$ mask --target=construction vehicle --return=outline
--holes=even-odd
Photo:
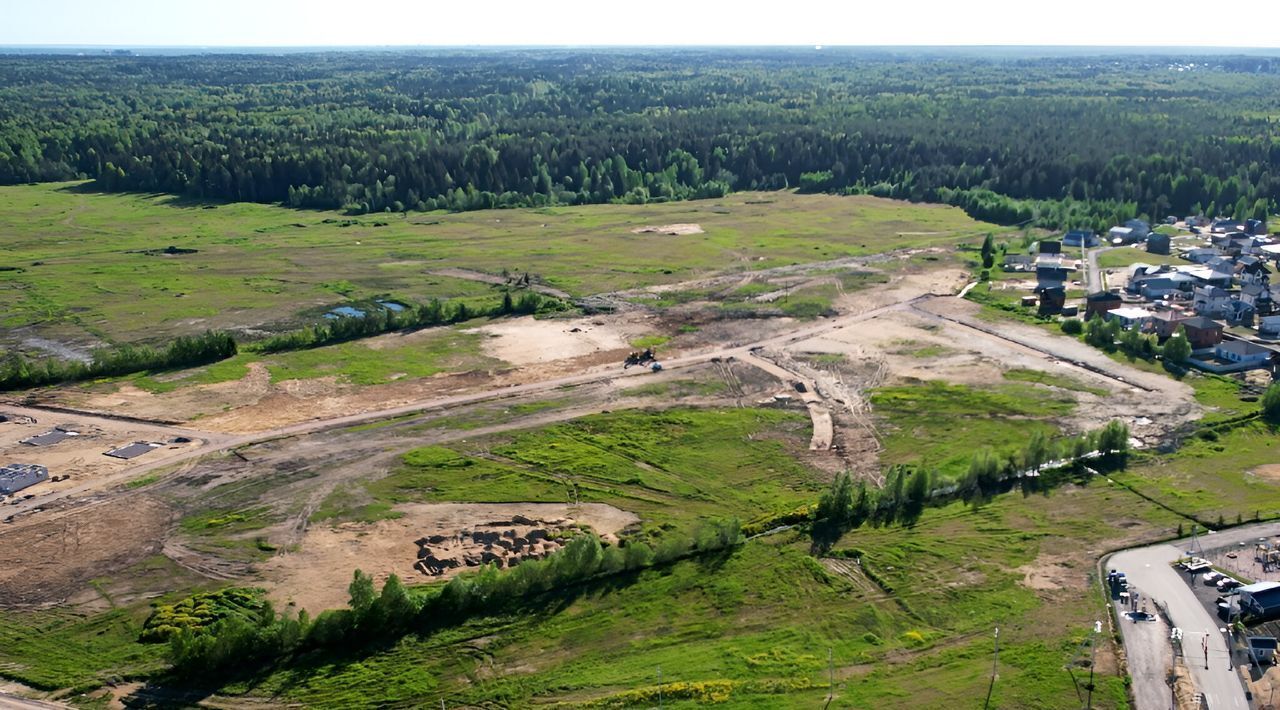
[[[642,365],[652,363],[655,359],[653,348],[648,348],[643,351],[633,351],[627,357],[624,362],[624,370],[634,365]]]

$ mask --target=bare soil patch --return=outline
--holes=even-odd
[[[1276,482],[1280,482],[1280,464],[1265,464],[1248,471],[1247,473],[1268,481]]]
[[[1076,567],[1080,560],[1069,557],[1059,557],[1041,554],[1035,561],[1016,570],[1024,575],[1023,585],[1033,590],[1040,591],[1080,590],[1085,588],[1085,577]]]
[[[564,521],[561,526],[584,525],[606,538],[639,520],[637,516],[609,505],[592,503],[575,506],[539,503],[485,504],[442,503],[438,504],[402,504],[394,507],[403,517],[371,523],[344,523],[333,526],[314,526],[307,531],[298,551],[279,555],[262,565],[261,570],[271,596],[282,603],[293,602],[313,613],[346,604],[346,588],[355,569],[360,569],[372,575],[379,585],[393,572],[409,583],[446,578],[469,568],[464,564],[438,576],[426,576],[417,566],[420,548],[416,541],[435,535],[454,540],[464,531],[503,531],[514,526],[488,527],[489,522],[510,523],[516,515],[537,521]]]
[[[490,323],[472,330],[490,336],[481,344],[484,354],[517,366],[533,365],[605,352],[624,351],[630,349],[629,340],[640,335],[643,329],[630,319],[613,317],[608,319],[588,318],[541,320],[529,316]]]
[[[0,607],[14,607],[60,603],[78,592],[92,579],[113,574],[159,551],[172,519],[171,510],[158,500],[148,497],[134,497],[93,505],[49,521],[18,524],[0,537]]]
[[[693,223],[679,223],[660,226],[645,226],[632,229],[631,232],[635,234],[660,234],[672,236],[681,236],[705,233],[699,224]]]

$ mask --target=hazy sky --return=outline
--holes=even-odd
[[[1221,46],[1278,47],[1280,38],[1273,21],[1280,18],[1280,4],[1273,0],[931,0],[613,0],[371,0],[366,2],[317,0],[0,0],[0,44],[196,46],[599,44],[646,45],[728,44],[751,45],[971,45],[976,44]]]

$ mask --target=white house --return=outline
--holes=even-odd
[[[1147,325],[1153,319],[1153,312],[1144,308],[1134,307],[1121,307],[1107,311],[1105,317],[1110,320],[1115,320],[1119,322],[1122,328],[1127,329],[1136,327],[1141,328]]]
[[[1272,354],[1271,350],[1246,341],[1233,340],[1220,342],[1215,348],[1215,355],[1220,359],[1234,363],[1258,365],[1265,364]]]

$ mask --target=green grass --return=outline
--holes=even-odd
[[[639,349],[656,348],[668,342],[671,338],[663,335],[649,334],[629,341],[631,346]]]
[[[37,612],[0,611],[0,676],[12,678],[33,687],[46,690],[69,689],[75,693],[92,690],[113,678],[129,679],[155,672],[165,667],[163,644],[143,644],[137,640],[151,607],[145,602],[88,616],[68,610]]]
[[[637,512],[649,523],[691,523],[701,516],[737,516],[745,519],[791,509],[814,500],[823,484],[819,478],[789,454],[808,438],[808,419],[792,412],[764,409],[682,409],[659,412],[633,411],[597,415],[507,437],[492,437],[451,447],[435,446],[414,449],[403,456],[401,467],[384,478],[364,484],[364,492],[346,490],[333,493],[317,513],[317,519],[360,519],[395,512],[388,508],[367,508],[406,502],[567,502],[576,494],[583,502],[603,502]]]
[[[929,381],[909,385],[878,388],[870,396],[880,425],[885,451],[880,455],[883,463],[908,463],[935,469],[945,476],[955,476],[965,471],[975,451],[987,446],[1003,452],[1018,451],[1030,432],[1038,429],[1053,437],[1059,432],[1050,419],[1071,413],[1075,400],[1068,395],[1028,384],[1013,383],[983,388]]]
[[[721,395],[727,392],[729,386],[721,379],[678,379],[673,380],[643,384],[622,389],[620,394],[627,397],[667,397],[671,398],[702,397]]]
[[[1146,252],[1144,248],[1131,248],[1127,247],[1104,252],[1098,256],[1099,267],[1104,269],[1109,268],[1121,269],[1136,263],[1142,263],[1154,265],[1170,264],[1177,265],[1186,265],[1190,263],[1174,255],[1161,255]]]
[[[1031,369],[1021,368],[1014,368],[1003,372],[1004,379],[1011,381],[1045,385],[1073,391],[1087,392],[1099,396],[1105,396],[1109,393],[1107,389],[1090,385],[1078,379],[1068,376]]]
[[[0,187],[0,232],[7,236],[2,265],[19,269],[0,272],[0,297],[7,305],[0,323],[6,330],[35,325],[43,336],[79,343],[160,339],[210,328],[287,327],[340,303],[386,296],[408,303],[434,297],[474,297],[492,293],[490,285],[427,273],[445,267],[464,267],[496,274],[505,268],[533,273],[576,295],[680,281],[732,264],[762,268],[912,247],[948,246],[965,236],[995,228],[968,218],[959,209],[871,198],[771,193],[770,204],[760,204],[760,194],[743,193],[716,200],[641,206],[616,205],[440,214],[376,215],[352,219],[328,212],[298,211],[260,204],[225,204],[205,208],[164,196],[97,194],[78,190],[73,183]],[[699,222],[706,233],[660,240],[630,233],[636,225]],[[199,250],[183,256],[153,256],[134,252],[172,245]]]
[[[1260,421],[1254,421],[1218,434],[1191,437],[1183,441],[1181,448],[1173,454],[1145,457],[1116,478],[1178,511],[1212,524],[1221,515],[1229,524],[1239,515],[1248,520],[1257,515],[1263,518],[1280,517],[1280,477],[1257,475],[1256,468],[1280,461],[1280,439],[1271,425]]]
[[[271,355],[263,358],[274,381],[334,376],[345,382],[361,385],[382,384],[400,377],[423,378],[455,368],[472,369],[491,362],[479,354],[482,334],[450,328],[441,328],[404,336],[397,335],[381,336],[385,339],[378,342],[384,347],[374,347],[369,340],[351,342],[318,348]],[[395,344],[397,340],[405,340],[406,344]]]
[[[1112,538],[1119,522],[1156,534],[1177,525],[1174,517],[1119,488],[1099,483],[1046,496],[1003,495],[977,511],[958,504],[928,511],[914,528],[859,529],[845,536],[836,552],[859,556],[870,571],[898,592],[885,598],[868,579],[857,584],[828,570],[808,556],[805,541],[785,534],[751,542],[725,559],[687,561],[622,579],[585,586],[508,615],[478,619],[428,637],[406,637],[380,653],[321,658],[223,689],[223,693],[314,706],[370,707],[375,703],[430,704],[442,697],[449,706],[578,704],[654,694],[659,667],[671,707],[695,707],[698,702],[673,696],[675,688],[697,685],[726,692],[718,706],[729,708],[820,707],[825,696],[828,648],[838,674],[836,707],[969,707],[986,693],[991,667],[991,628],[1000,626],[1002,653],[992,708],[1073,708],[1079,706],[1066,667],[1103,609],[1100,597],[1087,593],[1083,582],[1093,568],[1084,555],[1076,559],[1070,589],[1039,593],[1025,586],[1019,567],[1062,552],[1064,544],[1099,545]],[[1123,680],[1105,673],[1097,676],[1096,707],[1126,708]]]

